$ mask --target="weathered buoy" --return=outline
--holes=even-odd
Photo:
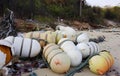
[[[8,64],[12,59],[14,55],[14,50],[12,46],[12,43],[8,42],[10,41],[4,40],[0,40],[0,69],[4,66]]]
[[[57,73],[66,73],[70,68],[70,58],[63,52],[59,54],[54,57],[53,58],[51,61],[50,65],[52,70]]]
[[[100,56],[104,57],[105,58],[109,68],[110,68],[112,63],[111,64],[111,59],[106,55],[101,52],[100,51]]]
[[[79,43],[75,46],[80,50],[78,51],[81,51],[83,58],[85,58],[89,56],[90,54],[92,56],[99,53],[100,51],[98,44],[94,42],[87,42],[85,43]]]
[[[91,71],[97,74],[103,75],[104,73],[108,71],[108,66],[106,60],[105,61],[104,57],[97,55],[95,56],[93,56],[89,61],[89,67]]]
[[[58,30],[54,31],[56,32],[56,43],[58,43],[60,39],[65,38],[67,38],[67,36],[60,31]]]
[[[68,38],[73,41],[75,41],[76,37],[76,32],[72,27],[66,26],[67,27],[60,25],[59,24],[56,28],[56,32],[60,33],[64,35]]]
[[[52,43],[48,44],[48,45],[44,47],[43,54],[45,58],[47,57],[50,52],[56,49],[59,49],[59,46],[54,44],[55,43]]]
[[[76,42],[79,43],[85,42],[89,42],[89,37],[87,33],[80,33],[76,38]]]
[[[58,42],[58,46],[59,45],[62,50],[63,48],[64,53],[65,51],[70,58],[71,60],[71,66],[77,66],[81,63],[82,59],[82,54],[81,53],[77,48],[73,42],[67,38],[63,38]]]
[[[47,45],[46,45],[43,50],[43,54],[45,58],[50,66],[50,67],[52,70],[53,71],[57,73],[66,73],[70,68],[70,59],[68,55],[67,57],[67,54],[60,49],[58,45],[51,43]]]
[[[84,58],[85,58],[90,55],[90,51],[91,51],[89,46],[85,43],[80,43],[75,46],[80,50],[78,51],[81,51],[83,59]]]
[[[65,36],[60,33],[55,32],[51,31],[42,32],[36,31],[32,32],[25,33],[24,32],[23,37],[28,38],[42,39],[48,42],[49,43],[58,43],[58,41],[62,38],[67,37]]]
[[[33,39],[26,38],[18,37],[8,36],[10,37],[5,38],[5,40],[7,40],[11,42],[12,44],[13,42],[13,46],[15,49],[15,55],[21,57],[33,57],[37,56],[40,52],[41,51],[41,47],[38,41]]]
[[[104,49],[101,53],[100,51],[100,55],[104,57],[105,57],[108,62],[109,65],[110,63],[110,69],[111,67],[114,63],[114,60],[113,56],[110,54],[111,53],[105,50]],[[109,62],[108,60],[109,58]]]
[[[110,69],[114,62],[114,60],[112,56],[109,52],[105,51],[103,51],[98,54],[100,55],[96,55],[92,57],[89,61],[89,67],[91,71],[97,74],[102,75],[104,74]]]
[[[90,52],[90,55],[94,55],[99,53],[100,51],[98,44],[94,42],[88,42],[87,45],[89,46],[91,54]]]

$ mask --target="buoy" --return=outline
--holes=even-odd
[[[47,45],[46,45],[43,50],[43,55],[47,61],[50,66],[50,67],[52,70],[53,71],[57,73],[66,73],[70,68],[70,59],[68,55],[64,52],[63,53],[62,49],[60,49],[58,45],[51,43]]]
[[[5,40],[7,40],[11,42],[12,44],[13,42],[13,46],[15,49],[15,55],[21,57],[33,57],[37,56],[40,52],[41,51],[41,47],[38,41],[33,39],[26,38],[18,37],[8,36],[10,37],[5,38]]]
[[[2,67],[8,64],[12,59],[14,55],[14,48],[12,47],[12,43],[8,42],[10,41],[4,40],[0,40],[0,69],[2,69]]]
[[[76,37],[76,31],[70,27],[65,27],[66,29],[64,31],[60,30],[56,30],[55,32],[51,31],[42,32],[38,31],[36,31],[25,33],[24,32],[23,37],[27,38],[31,38],[42,39],[48,42],[49,43],[58,43],[58,41],[62,38],[68,38],[73,41],[75,41]]]
[[[67,38],[63,38],[58,42],[58,46],[59,45],[61,49],[63,49],[64,52],[66,52],[66,54],[70,57],[71,61],[71,66],[77,66],[81,63],[82,59],[82,54],[81,53],[77,48],[73,42]]]
[[[110,54],[111,53],[105,50],[104,49],[101,53],[100,51],[100,55],[103,55],[107,57],[105,57],[107,61],[108,58],[109,60],[110,65],[111,63],[110,68],[114,63],[114,59],[112,55]]]
[[[107,63],[104,57],[97,55],[95,56],[93,56],[89,61],[89,67],[91,71],[97,74],[102,75],[107,72],[109,68],[108,67]]]
[[[61,53],[60,53],[57,55],[52,58],[54,59],[51,59],[51,61],[50,65],[52,70],[57,73],[66,73],[70,68],[70,58],[63,52]]]
[[[42,39],[48,42],[49,43],[58,43],[58,41],[62,38],[67,37],[63,35],[63,34],[51,31],[41,32],[37,31],[33,31],[35,32],[31,32],[25,33],[24,32],[23,37],[28,38]]]
[[[110,69],[114,62],[113,56],[108,52],[107,51],[103,51],[98,54],[100,55],[96,55],[92,57],[89,61],[89,67],[91,71],[97,74],[102,75],[104,74]]]
[[[52,43],[48,44],[48,45],[44,47],[43,54],[45,57],[46,58],[50,52],[54,50],[59,48],[59,46],[55,45],[57,44]]]
[[[91,52],[90,47],[85,43],[80,43],[75,46],[80,50],[78,51],[81,51],[83,59],[84,58],[85,58],[89,56]]]
[[[88,42],[87,45],[89,46],[91,53],[90,55],[94,55],[99,53],[100,51],[98,44],[94,42]]]
[[[56,28],[56,32],[60,33],[66,36],[66,38],[68,38],[73,41],[75,41],[76,37],[76,31],[72,28],[68,26],[65,27],[65,26],[58,25]]]
[[[90,54],[92,56],[99,53],[100,51],[98,44],[94,42],[87,42],[85,43],[84,41],[83,43],[79,43],[75,46],[80,50],[78,51],[81,51],[83,58],[85,58],[89,56]]]
[[[76,38],[76,42],[79,43],[85,42],[89,42],[89,37],[87,33],[80,33]]]

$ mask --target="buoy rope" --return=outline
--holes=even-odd
[[[31,56],[32,46],[33,40],[31,39],[30,47],[29,51],[30,50],[28,55],[29,59]]]
[[[77,72],[83,68],[87,65],[89,60],[92,56],[89,56],[88,58],[77,67],[69,71],[65,76],[72,76]]]
[[[88,45],[90,52],[89,50],[89,55],[92,55],[91,49],[88,43],[85,43]]]
[[[22,56],[23,46],[24,42],[24,38],[22,38],[21,49],[20,47],[20,52],[19,56]]]
[[[46,48],[43,49],[43,54],[45,54],[48,49],[53,46],[55,46],[55,44],[49,44],[51,45],[47,45]]]

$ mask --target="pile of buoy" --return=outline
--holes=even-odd
[[[114,62],[114,59],[110,53],[106,51],[101,51],[99,45],[96,43],[91,41],[90,43],[89,41],[89,37],[87,33],[85,33],[77,34],[75,30],[74,30],[69,27],[64,27],[60,26],[56,28],[60,30],[52,31],[46,31],[44,32],[36,31],[25,33],[24,32],[22,37],[17,37],[9,36],[2,40],[0,40],[0,69],[10,62],[14,56],[16,56],[24,58],[31,58],[41,54],[38,54],[41,52],[46,62],[48,63],[52,71],[56,72],[57,73],[67,73],[70,69],[72,67],[79,67],[85,58],[91,57],[89,60],[89,67],[91,71],[97,74],[103,75],[104,74],[110,69]],[[76,42],[77,44],[74,43]],[[69,29],[71,30],[68,30]]]

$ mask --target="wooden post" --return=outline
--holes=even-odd
[[[79,15],[81,18],[82,14],[82,0],[80,0],[80,8]]]

